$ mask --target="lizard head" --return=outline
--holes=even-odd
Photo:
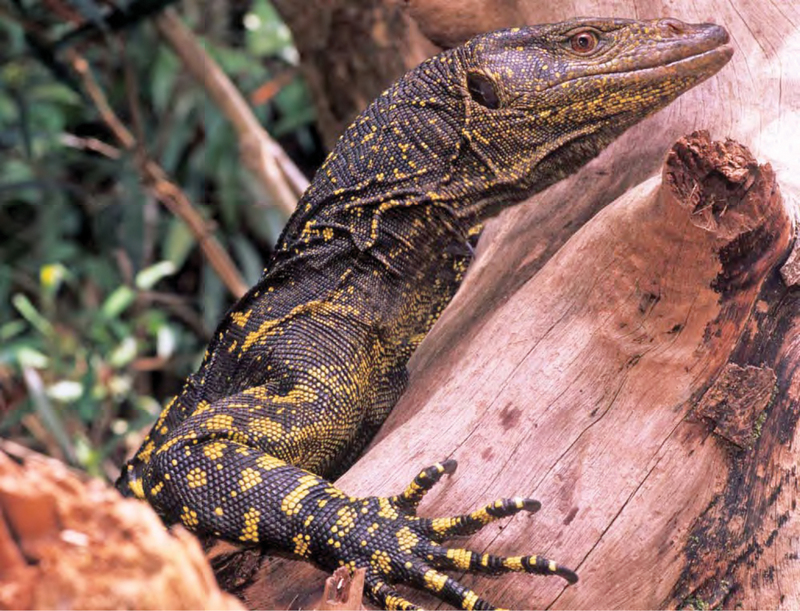
[[[691,25],[672,19],[637,21],[617,19],[582,19],[554,24],[515,28],[481,35],[427,60],[390,87],[350,125],[312,183],[284,233],[284,240],[297,248],[306,223],[325,210],[344,217],[335,222],[350,229],[345,234],[363,250],[376,242],[380,223],[376,220],[389,209],[414,211],[407,203],[429,202],[459,222],[459,230],[478,227],[485,218],[524,199],[575,172],[624,131],[718,71],[733,56],[725,29],[711,24]],[[322,206],[329,201],[339,201],[342,205]]]
[[[453,169],[449,190],[466,203],[463,212],[482,219],[503,206],[530,195],[576,171],[626,129],[673,101],[679,95],[716,73],[733,56],[725,29],[711,24],[691,25],[672,19],[637,21],[614,19],[580,19],[556,24],[508,29],[476,37],[457,49],[450,70],[458,84],[463,102],[462,134],[457,153],[452,159]]]

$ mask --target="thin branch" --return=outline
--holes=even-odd
[[[133,131],[138,142],[136,153],[140,162],[148,158],[148,154],[144,144],[146,140],[143,117],[139,100],[139,87],[124,38],[116,34],[113,38],[113,43],[118,47],[120,55],[123,59],[123,67],[125,88]],[[148,194],[142,208],[143,227],[142,240],[142,258],[144,265],[151,265],[155,256],[157,228],[159,213],[158,203],[152,194]],[[137,305],[144,306],[140,299]]]
[[[62,133],[59,138],[62,145],[80,150],[86,150],[94,152],[104,156],[110,159],[117,160],[121,157],[121,153],[119,149],[108,144],[96,138],[90,137],[79,137],[73,134],[67,133]]]
[[[238,298],[245,294],[247,287],[234,263],[212,234],[207,224],[180,188],[168,178],[167,174],[156,162],[142,154],[137,156],[139,168],[145,186],[157,199],[186,224],[198,242],[207,260],[233,295]],[[95,105],[103,120],[123,147],[130,152],[137,153],[137,141],[111,108],[105,95],[94,78],[86,60],[73,50],[69,50],[68,55],[75,70],[79,75],[87,93]]]
[[[259,181],[276,206],[288,215],[294,210],[297,200],[307,187],[309,183],[276,141],[269,136],[258,121],[245,99],[218,65],[206,52],[193,35],[183,24],[174,9],[167,9],[155,18],[155,24],[161,36],[181,59],[189,72],[204,86],[209,95],[235,128],[239,137],[241,158],[244,164]]]

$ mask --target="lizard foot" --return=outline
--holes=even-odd
[[[448,460],[421,471],[402,494],[388,498],[370,497],[362,499],[346,498],[335,505],[336,524],[326,528],[324,534],[318,530],[310,539],[319,541],[321,535],[327,537],[326,546],[314,546],[316,559],[329,566],[366,567],[365,591],[378,604],[387,609],[417,609],[415,605],[392,587],[397,584],[405,584],[430,593],[453,606],[464,609],[495,609],[491,604],[440,570],[457,570],[495,575],[510,572],[522,572],[545,575],[558,575],[571,584],[579,581],[576,573],[540,556],[501,556],[476,552],[466,549],[441,546],[446,539],[475,533],[487,524],[522,511],[533,513],[540,509],[540,502],[527,498],[510,498],[500,499],[468,514],[434,519],[416,517],[416,508],[424,496],[443,476],[454,472],[457,464],[455,460]]]

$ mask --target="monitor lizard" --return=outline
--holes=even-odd
[[[502,499],[465,515],[432,519],[415,515],[420,499],[445,474],[454,472],[456,461],[448,459],[423,471],[397,496],[353,498],[330,482],[353,462],[379,428],[407,385],[407,360],[453,296],[472,257],[468,243],[487,218],[575,172],[624,131],[718,71],[733,55],[724,29],[712,24],[691,25],[675,20],[580,19],[554,24],[515,28],[484,34],[421,63],[375,100],[346,130],[299,202],[257,284],[227,314],[215,332],[199,370],[188,378],[179,395],[168,403],[137,453],[124,469],[116,485],[125,494],[147,500],[168,523],[178,522],[197,532],[295,554],[328,569],[366,567],[365,593],[385,608],[416,608],[394,586],[402,583],[426,590],[458,608],[487,610],[493,606],[443,571],[458,570],[498,574],[509,571],[559,575],[571,584],[578,580],[575,572],[539,556],[502,557],[441,545],[449,537],[473,533],[493,520],[540,508],[536,500],[520,497]]]

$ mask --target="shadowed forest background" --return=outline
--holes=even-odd
[[[115,12],[104,2],[17,2],[2,0],[0,10],[0,436],[14,439],[112,481],[125,454],[136,446],[168,396],[178,391],[183,378],[198,366],[206,341],[234,297],[202,251],[186,222],[162,206],[141,161],[154,160],[181,191],[227,253],[247,286],[255,283],[287,217],[243,166],[235,129],[158,32],[144,2],[115,3],[127,12]],[[249,101],[254,114],[308,177],[324,157],[309,91],[298,69],[298,56],[289,30],[267,0],[248,2],[186,2],[180,13],[205,49]],[[106,121],[87,84],[92,83],[136,142],[128,149]],[[75,68],[85,64],[89,78]]]

